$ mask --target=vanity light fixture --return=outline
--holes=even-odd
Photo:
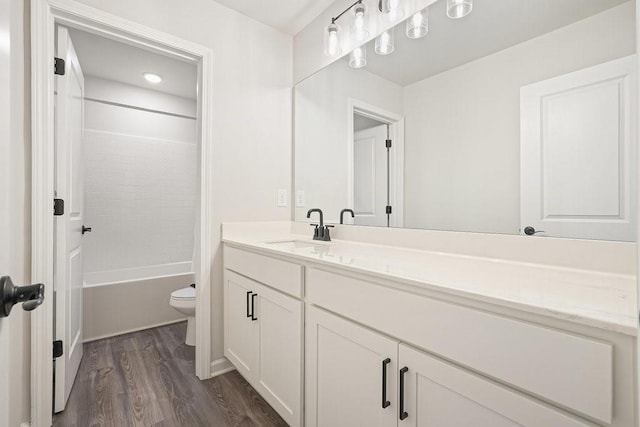
[[[369,36],[369,32],[366,27],[366,6],[362,3],[357,3],[353,8],[354,13],[351,28],[352,38],[356,41],[363,41]]]
[[[473,0],[447,0],[447,16],[452,19],[457,19],[462,18],[468,15],[472,11],[473,5]]]
[[[406,36],[411,39],[416,39],[421,38],[426,36],[428,32],[428,7],[411,16],[406,22]]]
[[[349,57],[349,66],[353,68],[361,68],[366,66],[366,45],[364,45],[354,49],[351,53]]]
[[[380,34],[375,40],[375,50],[376,54],[381,55],[386,55],[391,54],[394,50],[394,29],[393,27]]]
[[[143,76],[147,82],[154,84],[158,84],[162,82],[163,80],[162,76],[159,75],[154,73],[149,72],[145,72],[144,74],[143,72]]]
[[[331,23],[325,28],[324,41],[325,54],[330,57],[337,57],[342,54],[342,50],[340,46],[340,40],[339,36],[340,28],[336,22],[346,13],[350,10],[354,8],[354,18],[352,26],[352,31],[356,40],[356,41],[363,40],[369,35],[368,31],[366,28],[366,7],[362,4],[363,0],[358,0],[335,17],[331,19]]]

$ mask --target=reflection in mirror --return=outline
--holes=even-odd
[[[618,0],[484,0],[474,4],[472,13],[460,19],[448,19],[445,0],[433,3],[424,15],[429,20],[427,36],[414,39],[406,37],[407,22],[397,24],[393,54],[376,56],[373,41],[364,46],[368,53],[366,66],[357,69],[349,67],[349,54],[295,86],[295,151],[296,219],[303,221],[308,208],[321,207],[329,222],[338,222],[341,209],[354,208],[356,216],[345,221],[353,224],[445,230],[631,241],[635,240],[635,146],[636,132],[635,1]]]

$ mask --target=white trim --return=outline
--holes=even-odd
[[[393,158],[393,173],[390,178],[390,182],[393,189],[391,204],[394,210],[391,227],[403,227],[404,221],[404,131],[405,121],[403,116],[353,98],[349,98],[347,114],[347,163],[348,167],[347,182],[347,200],[348,206],[354,206],[354,131],[354,122],[353,117],[354,113],[379,121],[386,124],[390,125],[390,134],[393,144],[391,151]],[[348,222],[352,219],[347,217]]]
[[[201,379],[211,378],[211,291],[210,272],[212,239],[210,221],[213,209],[211,192],[213,92],[213,51],[207,47],[184,40],[71,0],[31,0],[32,105],[32,280],[45,284],[45,300],[42,306],[31,315],[31,422],[34,427],[49,427],[52,423],[52,380],[51,345],[53,338],[53,218],[52,213],[54,157],[53,152],[54,129],[53,110],[54,76],[52,70],[54,51],[54,25],[59,23],[69,27],[82,29],[105,36],[198,63],[199,88],[198,117],[207,119],[199,121],[201,192],[199,241],[196,258],[202,262],[196,268],[197,291],[196,306],[196,375]]]
[[[640,408],[640,339],[636,339],[635,364],[634,362],[635,376],[635,389],[636,419],[638,419]],[[640,31],[637,30],[640,26],[640,0],[636,0],[636,14],[635,21],[636,25],[636,60],[637,70],[640,70],[640,55],[638,55],[638,46],[640,46]],[[636,223],[640,224],[640,197],[636,196]],[[638,303],[637,307],[640,307],[640,275],[638,275],[636,288],[637,299]],[[636,100],[640,100],[640,72],[638,72],[636,78],[638,83],[636,90]],[[640,171],[640,150],[636,149],[636,163],[637,171]],[[636,179],[636,192],[640,191],[640,173],[638,173]],[[640,242],[640,226],[636,228],[636,242]],[[637,251],[636,260],[636,266],[640,266],[640,251]],[[638,116],[634,117],[637,127]],[[638,337],[640,337],[640,329],[638,329]],[[637,139],[634,144],[638,145]]]
[[[233,365],[229,360],[225,358],[221,358],[216,360],[211,363],[211,376],[212,378],[226,373],[237,369]]]
[[[83,344],[123,335],[137,332],[174,324],[178,323],[187,322],[187,317],[176,320],[169,321],[157,323],[150,325],[124,330],[119,332],[106,334],[86,339],[83,342]]]

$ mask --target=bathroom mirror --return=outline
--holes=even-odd
[[[346,224],[627,241],[635,241],[636,171],[636,89],[635,2],[616,0],[477,0],[470,15],[455,20],[447,17],[445,0],[437,1],[427,9],[428,31],[425,37],[411,40],[406,34],[407,22],[400,22],[394,29],[394,46],[392,54],[376,55],[374,39],[366,45],[366,66],[352,69],[348,54],[295,86],[295,218],[305,222],[308,208],[322,208],[328,222],[338,222],[341,209],[354,209],[356,217],[345,216]]]

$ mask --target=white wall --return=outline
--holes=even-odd
[[[408,86],[404,90],[406,122],[405,165],[405,227],[501,233],[518,233],[520,226],[520,126],[520,88],[519,87],[635,53],[635,14],[633,1],[528,41]]]
[[[295,115],[296,119],[295,134],[296,145],[295,154],[295,167],[296,191],[304,191],[306,200],[305,207],[295,208],[295,220],[306,220],[307,209],[317,207],[322,209],[328,222],[338,222],[341,209],[352,207],[352,203],[348,198],[348,181],[349,159],[347,153],[348,141],[351,136],[348,127],[348,120],[350,116],[348,109],[349,99],[354,99],[397,114],[402,114],[402,87],[379,77],[363,69],[355,70],[349,67],[347,61],[338,61],[331,66],[322,70],[313,77],[302,82],[296,86]],[[318,221],[315,213],[311,220]]]
[[[92,227],[92,232],[84,236],[83,242],[85,251],[84,266],[85,273],[191,261],[193,256],[196,202],[198,194],[197,167],[196,120],[137,109],[146,108],[173,114],[194,113],[196,109],[195,101],[102,79],[87,77],[85,81],[85,119],[84,158],[85,225]],[[108,101],[120,105],[106,104],[98,101]]]
[[[159,2],[155,0],[115,0],[106,2],[102,0],[81,0],[85,4],[196,43],[212,48],[214,73],[213,140],[213,217],[209,218],[214,240],[212,251],[215,258],[212,268],[212,356],[213,360],[223,357],[222,300],[222,258],[220,240],[220,221],[273,220],[290,220],[291,209],[276,207],[277,188],[290,189],[291,174],[292,102],[292,37],[231,10],[211,0],[191,0]]]

